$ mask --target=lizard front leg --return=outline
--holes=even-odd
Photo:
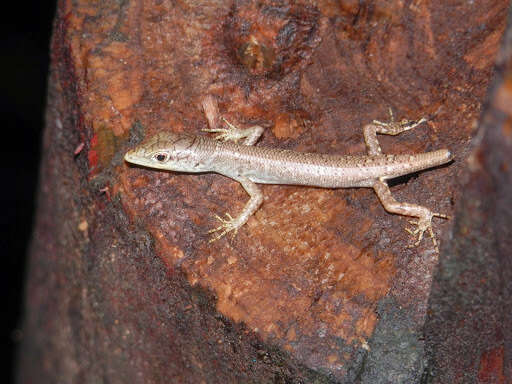
[[[425,232],[428,231],[437,252],[438,250],[437,242],[433,232],[431,220],[434,216],[447,219],[448,216],[438,213],[434,213],[427,208],[419,205],[399,202],[394,199],[387,184],[384,180],[381,179],[376,181],[373,187],[377,195],[383,206],[388,212],[407,216],[417,217],[418,221],[410,221],[410,223],[417,226],[417,228],[413,230],[405,228],[407,232],[414,236],[417,236],[417,240],[414,244],[416,247],[421,241]]]
[[[220,221],[221,225],[207,232],[215,235],[210,239],[209,243],[213,242],[221,238],[229,232],[234,231],[232,235],[236,235],[239,228],[245,224],[251,215],[255,213],[262,203],[263,199],[263,196],[260,190],[255,183],[244,177],[235,178],[243,187],[250,197],[250,199],[246,204],[242,212],[235,219],[228,213],[225,214],[226,218],[225,219],[215,214],[216,219]]]
[[[254,145],[259,138],[263,132],[263,128],[259,126],[254,126],[243,129],[237,127],[232,124],[223,118],[224,123],[228,126],[228,128],[224,128],[202,129],[206,132],[220,133],[214,137],[216,140],[237,142],[241,139],[245,140],[241,143],[244,145]]]
[[[202,106],[210,128],[202,130],[206,132],[217,133],[219,134],[214,137],[216,140],[227,141],[234,141],[235,143],[244,138],[242,142],[243,145],[254,145],[263,133],[264,129],[258,125],[243,129],[237,127],[229,122],[224,118],[220,116],[217,103],[215,99],[212,95],[209,95],[203,99]],[[221,120],[227,127],[221,127],[220,124]]]

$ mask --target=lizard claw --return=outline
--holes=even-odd
[[[417,240],[409,248],[418,246],[423,238],[425,232],[428,231],[429,235],[431,238],[436,251],[439,252],[438,246],[435,235],[432,228],[432,221],[431,223],[433,217],[438,217],[446,219],[449,219],[449,216],[443,214],[430,212],[430,214],[425,216],[426,217],[421,217],[417,220],[410,220],[409,223],[417,227],[412,229],[410,228],[404,228],[408,233],[414,237],[417,236]]]
[[[240,225],[236,219],[232,217],[229,213],[225,213],[226,219],[223,218],[217,215],[214,217],[222,224],[216,228],[209,230],[207,234],[216,234],[209,240],[208,244],[218,240],[227,234],[227,233],[232,232],[234,238],[236,234]]]
[[[417,239],[412,246],[408,247],[418,246],[423,238],[425,231],[428,230],[431,237],[435,246],[437,247],[437,242],[433,233],[430,219],[427,220],[421,219],[417,221],[410,220],[409,223],[418,227],[410,229],[412,228],[404,228],[408,233],[414,237],[418,236]]]
[[[228,128],[219,128],[203,129],[202,131],[206,132],[215,133],[220,133],[214,137],[215,140],[226,141],[232,141],[236,143],[239,140],[246,137],[246,134],[244,130],[238,128],[229,122],[224,118],[221,119],[227,124]]]
[[[410,120],[404,119],[400,121],[395,121],[393,113],[391,108],[389,108],[390,120],[389,122],[384,122],[377,120],[373,120],[373,124],[386,128],[390,129],[389,130],[388,134],[396,134],[412,129],[428,120],[424,117],[417,120]]]

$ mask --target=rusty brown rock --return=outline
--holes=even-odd
[[[402,180],[391,189],[399,200],[415,202],[456,217],[451,221],[434,223],[443,244],[441,259],[448,248],[460,213],[452,205],[460,201],[470,147],[505,25],[508,1],[450,2],[434,5],[427,2],[242,1],[228,2],[113,1],[91,2],[61,2],[54,29],[48,112],[40,200],[27,293],[26,339],[22,352],[20,382],[67,382],[216,383],[277,382],[419,382],[428,372],[423,330],[438,257],[429,241],[408,249],[408,235],[403,229],[406,219],[386,214],[371,189],[331,190],[285,186],[263,186],[264,204],[236,236],[208,244],[207,230],[215,225],[212,213],[238,212],[248,198],[239,185],[218,175],[183,175],[129,167],[121,161],[125,151],[145,137],[163,130],[198,132],[207,126],[199,104],[203,95],[214,94],[220,102],[221,114],[239,125],[258,124],[267,128],[259,144],[315,152],[350,154],[365,152],[361,126],[374,119],[386,120],[391,106],[400,119],[436,115],[427,125],[397,137],[381,137],[384,152],[402,153],[449,148],[457,158],[453,164]],[[482,358],[480,374],[499,363],[500,349],[492,349]],[[506,89],[496,102],[508,106]],[[74,150],[83,141],[86,148],[75,157]]]

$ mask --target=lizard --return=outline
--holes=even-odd
[[[212,234],[210,242],[218,240],[231,231],[234,236],[262,204],[263,196],[257,184],[278,184],[312,186],[327,188],[340,188],[363,187],[373,188],[383,207],[387,212],[417,218],[408,222],[416,228],[404,228],[416,239],[414,246],[418,246],[427,230],[437,251],[436,239],[432,229],[432,217],[448,219],[447,215],[434,212],[423,206],[394,200],[386,180],[391,179],[448,163],[453,159],[452,153],[447,149],[415,154],[383,154],[376,134],[396,135],[424,123],[427,119],[395,121],[390,108],[391,121],[387,123],[375,120],[362,128],[367,151],[367,155],[336,155],[300,152],[284,149],[254,146],[264,131],[260,125],[242,129],[219,117],[217,102],[213,96],[206,96],[201,103],[210,128],[202,131],[216,133],[216,137],[200,136],[188,133],[161,132],[125,154],[125,162],[154,169],[191,173],[218,173],[239,182],[251,198],[236,218],[227,213],[222,217],[214,215],[221,224],[207,233]],[[226,125],[220,126],[220,120]]]

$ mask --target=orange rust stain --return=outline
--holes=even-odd
[[[296,332],[295,327],[292,327],[288,330],[287,335],[287,339],[290,341],[295,341],[297,337],[297,336]]]
[[[335,363],[338,359],[338,357],[339,356],[335,355],[332,354],[327,357],[328,362],[331,364]]]
[[[300,94],[306,98],[312,98],[316,96],[318,90],[317,90],[309,79],[307,75],[301,77],[300,84]]]
[[[97,160],[96,165],[102,168],[109,166],[114,155],[119,146],[118,139],[114,135],[112,131],[109,126],[103,124],[100,126],[94,126],[95,135],[94,136],[95,141],[91,141],[91,148],[96,152]]]
[[[502,126],[502,131],[505,138],[510,139],[508,140],[512,139],[512,118],[511,120],[510,118],[506,120]]]
[[[373,309],[368,309],[359,319],[356,323],[356,333],[359,335],[363,335],[367,337],[371,336],[376,325],[377,321],[377,316]]]
[[[371,301],[376,301],[387,293],[390,283],[389,279],[393,276],[394,272],[393,259],[390,255],[381,255],[380,261],[375,261],[375,255],[371,254],[362,254],[358,256],[357,261],[343,267],[345,268],[343,277],[336,283],[339,289],[345,291],[348,295],[355,296],[362,293]]]
[[[275,54],[270,44],[262,39],[258,39],[255,35],[251,35],[244,44],[242,42],[240,49],[238,51],[239,59],[242,64],[253,73],[263,73],[271,69],[275,59]]]
[[[499,109],[510,116],[512,116],[512,76],[508,76],[504,81],[496,92],[494,98],[493,102],[495,107]]]
[[[114,42],[103,51],[110,56],[112,60],[119,60],[117,67],[121,67],[124,71],[112,74],[108,81],[114,104],[118,109],[123,110],[130,107],[139,100],[141,93],[141,83],[140,72],[134,70],[134,63],[131,61],[137,59],[132,49],[128,44],[119,42]]]
[[[184,258],[184,253],[182,249],[176,246],[171,244],[167,241],[166,241],[165,237],[162,233],[158,233],[156,240],[157,240],[155,245],[158,253],[162,255],[162,259],[168,268],[172,270],[176,267],[176,262]]]
[[[504,348],[505,347],[501,346],[494,349],[487,351],[483,353],[480,359],[480,363],[478,373],[478,382],[484,384],[504,384],[506,379],[504,372]]]
[[[91,138],[90,143],[90,149],[88,153],[88,155],[89,169],[93,170],[97,167],[99,158],[98,157],[98,153],[96,149],[95,149],[97,145],[97,135],[95,135]]]
[[[146,175],[142,175],[134,179],[133,183],[132,181],[132,186],[136,188],[140,188],[146,186],[149,182],[149,177]]]
[[[78,1],[73,3],[65,2],[63,7],[69,12],[66,18],[69,24],[67,38],[77,77],[77,93],[83,114],[85,125],[92,128],[96,136],[99,129],[108,129],[112,136],[116,137],[126,135],[133,123],[136,112],[134,105],[140,101],[143,91],[140,64],[142,60],[137,46],[131,36],[139,33],[129,25],[138,22],[132,17],[137,6],[128,6],[124,8],[124,18],[120,19],[118,5],[106,3],[97,4],[85,1]],[[109,162],[115,149],[99,140],[96,146],[91,145],[90,165],[98,171]],[[120,42],[111,36],[122,36]],[[99,134],[105,137],[105,131]]]
[[[142,75],[139,68],[138,57],[127,43],[113,42],[99,52],[89,52],[87,58],[87,82],[89,86],[88,109],[88,117],[93,121],[108,123],[114,135],[119,136],[127,132],[133,123],[133,116],[135,111],[133,107],[140,99],[142,95]]]
[[[335,233],[328,229],[333,216],[346,215],[349,208],[332,196],[332,192],[323,190],[303,190],[299,193],[283,192],[283,188],[269,187],[277,192],[236,236],[244,247],[230,247],[223,241],[204,246],[199,253],[206,256],[194,261],[185,260],[182,265],[192,284],[198,283],[214,291],[218,297],[217,310],[235,321],[242,321],[265,338],[281,338],[292,342],[304,335],[316,337],[320,323],[330,335],[341,337],[348,343],[358,343],[365,338],[371,336],[377,321],[374,309],[377,303],[388,291],[395,271],[390,254],[379,255],[379,259],[368,253],[363,253],[354,246],[340,242]],[[212,262],[208,262],[210,253],[214,255]],[[251,240],[246,239],[250,230]],[[240,260],[234,264],[233,258]]]
[[[505,161],[501,161],[503,162],[500,162],[499,168],[502,173],[507,174],[509,173],[510,165]]]
[[[497,52],[499,47],[499,43],[503,34],[502,28],[498,28],[488,35],[484,41],[473,45],[473,49],[468,52],[464,57],[466,62],[474,67],[479,70],[485,70],[492,66],[495,61]]]
[[[297,120],[288,114],[282,113],[277,116],[275,122],[274,126],[272,130],[275,136],[280,139],[289,138],[296,138],[300,136],[303,131],[302,127]]]

